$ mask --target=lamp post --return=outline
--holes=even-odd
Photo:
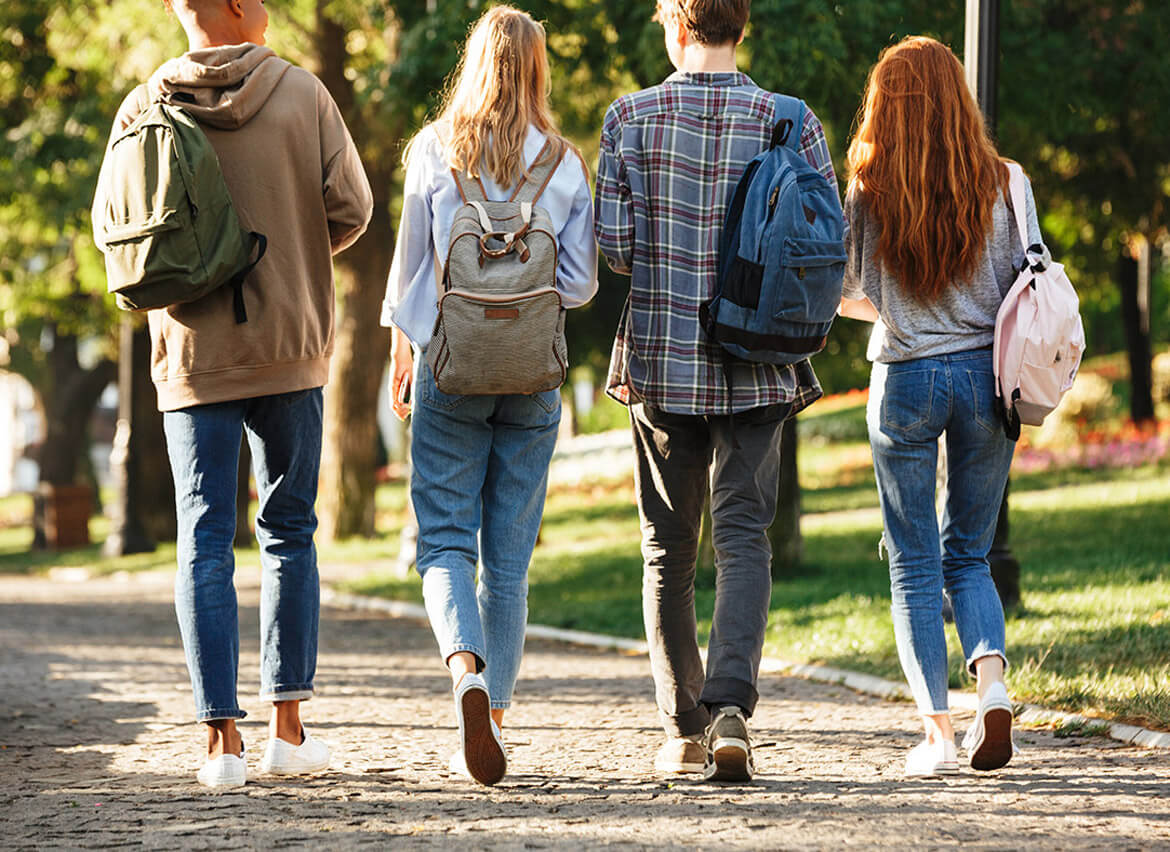
[[[999,0],[967,0],[966,11],[964,58],[967,81],[982,110],[989,133],[994,139],[997,127],[997,86],[999,55]],[[1005,608],[1018,604],[1020,597],[1020,564],[1011,551],[1009,543],[1008,499],[1010,481],[1006,483],[998,515],[996,531],[989,557],[992,575],[1001,601]]]

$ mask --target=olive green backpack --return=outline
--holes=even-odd
[[[215,151],[195,120],[178,106],[158,100],[111,139],[100,172],[92,212],[94,241],[104,254],[109,292],[115,294],[119,308],[141,311],[194,301],[227,284],[233,288],[233,305],[237,324],[247,321],[243,298],[243,280],[263,256],[268,244],[264,235],[242,229],[223,177]]]

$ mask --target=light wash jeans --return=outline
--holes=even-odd
[[[867,419],[889,559],[893,623],[900,660],[919,711],[926,716],[946,713],[948,676],[942,608],[943,586],[951,598],[958,634],[970,672],[976,659],[997,654],[1006,660],[1003,611],[990,572],[988,557],[1015,444],[1006,437],[996,409],[991,348],[895,363],[873,365]],[[939,436],[946,434],[946,487],[941,533],[935,507],[936,468]]]
[[[319,581],[313,537],[317,523],[315,509],[322,436],[322,389],[315,389],[192,407],[164,413],[164,429],[175,485],[178,528],[175,606],[193,688],[197,721],[245,717],[237,702],[239,641],[237,600],[233,581],[237,478],[241,432],[248,437],[259,498],[256,528],[262,563],[260,614],[261,648],[261,697],[270,700],[304,700],[312,696],[317,652],[319,609]]]
[[[424,603],[444,661],[458,651],[474,653],[485,676],[492,708],[509,708],[522,654],[527,618],[528,568],[541,523],[550,464],[561,414],[559,389],[531,395],[450,396],[437,389],[429,364],[419,357],[412,417],[412,460],[411,497],[418,522],[417,569],[423,580]],[[477,562],[482,564],[476,585]]]

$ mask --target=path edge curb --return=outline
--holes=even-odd
[[[841,685],[858,692],[889,700],[912,700],[906,685],[867,674],[815,664],[796,663],[773,657],[764,657],[761,663],[761,673],[794,675],[811,681]],[[1017,705],[1017,719],[1025,724],[1096,728],[1105,726],[1109,738],[1128,744],[1149,748],[1170,749],[1170,733],[1044,708],[1037,705]],[[526,637],[626,653],[647,654],[649,649],[644,641],[536,624],[527,624]],[[350,610],[377,612],[394,617],[428,621],[427,611],[420,604],[341,592],[323,584],[321,592],[322,604]],[[950,706],[974,712],[977,708],[976,696],[968,692],[949,691]]]

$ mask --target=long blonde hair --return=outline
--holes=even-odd
[[[437,124],[449,165],[474,177],[485,171],[501,188],[511,186],[524,170],[523,148],[530,123],[548,136],[558,135],[548,102],[550,83],[544,27],[524,12],[502,4],[486,11],[472,28],[457,66],[448,81]]]
[[[886,49],[870,72],[857,132],[848,149],[850,190],[861,193],[882,229],[876,255],[909,294],[925,302],[936,301],[948,288],[972,275],[985,246],[995,202],[1008,183],[1008,172],[987,133],[981,113],[966,84],[961,64],[949,48],[932,38],[914,36]]]

